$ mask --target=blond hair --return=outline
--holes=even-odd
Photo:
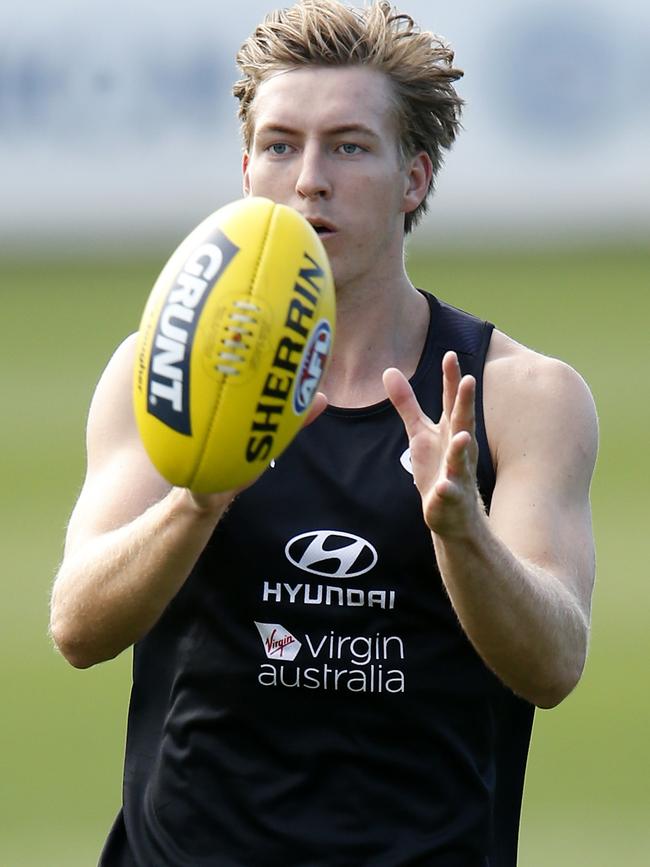
[[[387,74],[393,88],[398,128],[398,151],[403,161],[423,151],[429,155],[433,166],[433,177],[424,200],[414,212],[405,215],[405,231],[409,232],[425,212],[435,177],[442,163],[442,150],[451,148],[459,129],[462,103],[452,84],[464,74],[453,66],[454,52],[440,37],[420,29],[410,16],[399,12],[386,0],[376,0],[362,10],[334,0],[300,0],[293,7],[271,12],[239,49],[236,59],[243,76],[233,87],[233,93],[239,101],[239,118],[246,147],[250,149],[253,133],[252,107],[258,86],[272,74],[280,70],[308,65],[335,66],[368,66]]]

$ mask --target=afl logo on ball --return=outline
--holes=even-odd
[[[316,392],[324,371],[331,347],[332,340],[330,324],[325,320],[321,320],[316,326],[310,340],[305,349],[297,376],[294,391],[293,407],[296,414],[301,414],[310,404]]]

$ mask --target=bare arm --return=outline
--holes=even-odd
[[[154,470],[139,439],[131,404],[131,377],[135,339],[129,338],[116,352],[98,384],[90,410],[87,435],[87,475],[68,527],[63,561],[52,589],[50,632],[63,655],[76,667],[85,667],[113,657],[147,633],[185,581],[233,494],[197,498],[184,489],[172,488]]]
[[[495,334],[496,347],[485,373],[486,420],[498,474],[489,519],[481,506],[475,481],[477,448],[474,432],[474,380],[460,375],[455,357],[449,353],[444,362],[444,413],[438,425],[423,415],[408,385],[398,372],[386,372],[386,389],[404,421],[409,435],[414,472],[445,586],[463,628],[483,659],[510,688],[531,702],[547,708],[560,702],[578,682],[586,657],[594,567],[594,559],[588,491],[596,453],[596,422],[592,399],[581,378],[564,364],[535,354]]]

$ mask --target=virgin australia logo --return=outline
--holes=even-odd
[[[376,549],[366,540],[353,534],[336,530],[313,530],[294,537],[285,546],[285,554],[290,562],[302,570],[316,575],[334,578],[356,577],[370,571],[377,562],[378,556]]]
[[[254,621],[255,625],[259,631],[266,654],[269,659],[274,659],[278,658],[293,661],[299,653],[302,645],[291,633],[279,624],[275,623],[263,623]]]

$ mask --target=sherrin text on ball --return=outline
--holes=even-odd
[[[134,410],[141,438],[153,465],[170,483],[204,493],[229,490],[250,482],[285,449],[304,423],[331,353],[335,324],[335,291],[327,255],[315,230],[296,210],[260,197],[238,200],[216,211],[191,232],[170,258],[153,288],[144,311],[138,335],[134,376]]]

